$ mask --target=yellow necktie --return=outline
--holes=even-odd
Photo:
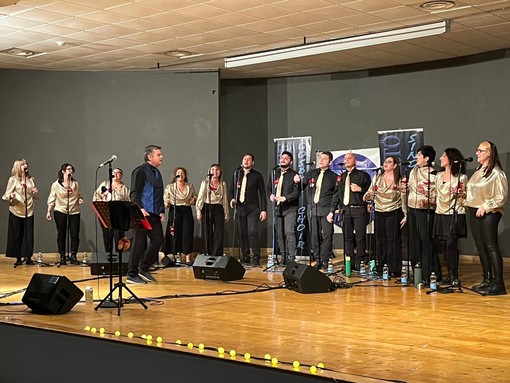
[[[241,184],[241,186],[239,200],[242,203],[244,203],[245,198],[246,186],[247,182],[247,178],[249,171],[244,171],[244,175]]]
[[[343,205],[346,206],[349,204],[350,196],[350,172],[348,172],[347,175],[345,183],[344,196],[343,201]]]
[[[323,181],[324,170],[321,170],[316,183],[316,188],[313,201],[317,204],[319,202],[321,189],[322,179]]]
[[[284,176],[285,172],[283,171],[282,171],[280,176],[278,182],[276,193],[276,197],[280,197],[282,189]]]

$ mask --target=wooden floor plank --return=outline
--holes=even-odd
[[[105,337],[116,341],[144,343],[141,335],[161,336],[165,342],[162,347],[175,348],[185,352],[199,353],[198,349],[174,345],[178,338],[184,344],[191,342],[197,347],[201,342],[207,347],[238,351],[236,362],[243,362],[242,354],[249,352],[254,358],[251,363],[266,363],[257,359],[269,354],[286,363],[280,363],[277,368],[292,370],[290,363],[298,359],[304,366],[301,371],[309,374],[308,366],[323,362],[327,368],[318,372],[324,376],[349,379],[359,382],[396,379],[409,382],[462,382],[471,381],[510,382],[508,371],[510,366],[509,327],[510,296],[484,297],[466,290],[449,294],[428,294],[413,287],[403,287],[394,282],[368,281],[350,288],[322,294],[302,294],[279,287],[283,281],[282,272],[263,272],[261,268],[248,268],[242,281],[229,282],[194,279],[192,267],[165,268],[153,274],[159,283],[144,285],[127,285],[137,296],[147,300],[148,310],[136,303],[124,305],[118,317],[116,309],[98,309],[80,302],[66,315],[34,315],[22,305],[0,306],[0,321],[98,337],[102,335],[84,330],[85,326],[106,329]],[[13,269],[12,260],[0,256],[0,290],[2,294],[26,288],[34,272],[66,276],[73,281],[88,279],[75,284],[83,290],[88,284],[93,287],[96,301],[109,292],[109,279],[92,279],[89,268],[78,266],[49,267],[23,266]],[[462,257],[460,277],[466,286],[479,282],[480,266],[476,257]],[[263,285],[274,287],[270,290],[230,295],[221,292],[246,292]],[[21,301],[22,292],[2,299],[0,303]],[[206,350],[205,355],[218,358],[217,352]],[[54,255],[45,253],[44,260],[55,260]],[[127,337],[129,331],[135,334],[134,340]],[[360,278],[350,278],[348,282],[357,282]],[[340,270],[341,264],[337,260],[335,268]],[[118,329],[120,337],[113,335]],[[508,261],[505,269],[510,270]]]

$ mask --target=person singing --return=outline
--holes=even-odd
[[[84,202],[81,193],[79,183],[72,177],[76,170],[70,163],[63,163],[58,173],[58,179],[52,184],[50,193],[47,202],[48,207],[46,217],[47,220],[52,220],[51,214],[53,210],[55,222],[57,229],[57,241],[58,251],[60,255],[60,265],[66,265],[68,260],[74,265],[78,265],[77,255],[79,244],[80,218],[80,205]],[[68,232],[71,240],[70,249],[66,245]],[[71,250],[71,257],[68,259],[66,255]]]
[[[399,277],[401,273],[402,253],[401,229],[407,221],[407,214],[403,213],[407,211],[403,197],[404,186],[401,181],[400,164],[398,157],[394,156],[389,156],[384,161],[382,174],[377,174],[373,179],[370,188],[364,196],[365,201],[374,200],[375,212],[375,225],[376,255],[377,259],[376,266],[377,272],[382,275],[384,265],[387,264],[391,278]]]
[[[468,179],[465,174],[464,161],[464,157],[458,149],[454,148],[447,148],[441,156],[440,161],[441,168],[445,170],[438,172],[435,179],[436,191],[436,204],[434,224],[434,237],[438,239],[445,258],[448,270],[448,277],[443,280],[443,282],[457,286],[461,285],[458,279],[459,258],[458,245],[459,238],[467,238],[467,230],[466,217],[464,203],[466,195],[466,186]]]
[[[4,194],[1,199],[9,202],[9,216],[7,238],[6,257],[16,258],[14,265],[16,267],[22,264],[24,258],[26,265],[33,265],[32,257],[34,244],[34,199],[38,199],[38,190],[35,184],[34,178],[29,174],[29,167],[28,162],[24,159],[19,159],[14,162],[9,180]]]
[[[212,256],[223,256],[223,243],[224,223],[228,221],[229,217],[228,192],[226,183],[222,179],[222,172],[219,164],[214,164],[210,166],[207,179],[202,180],[196,204],[197,215],[197,219],[202,221],[202,239],[205,253]]]
[[[471,230],[480,258],[483,275],[483,281],[472,289],[490,295],[500,295],[507,294],[503,277],[503,261],[498,242],[498,225],[504,212],[504,206],[508,197],[508,184],[507,177],[502,168],[496,145],[489,141],[482,141],[476,151],[477,160],[480,165],[467,183],[467,195],[465,205],[469,208],[468,212]]]
[[[163,246],[165,255],[171,254],[175,255],[181,253],[185,256],[185,261],[188,265],[191,261],[191,254],[193,251],[194,221],[191,206],[195,204],[197,196],[193,184],[188,182],[187,171],[184,167],[177,167],[173,173],[173,178],[174,182],[166,186],[164,193],[164,199],[165,207],[169,208],[165,239]]]
[[[111,188],[109,184],[109,180],[103,181],[96,190],[93,196],[93,201],[103,201],[107,202],[112,201],[129,201],[130,189],[122,182],[123,174],[122,168],[114,168],[112,172],[113,179]],[[124,231],[116,230],[113,231],[113,239],[111,236],[111,230],[100,225],[103,233],[104,248],[107,253],[112,252],[113,248],[117,248],[118,240],[124,236]],[[114,240],[115,245],[112,249],[112,240]]]

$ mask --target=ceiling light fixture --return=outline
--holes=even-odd
[[[296,58],[358,48],[399,41],[441,34],[448,31],[450,23],[446,20],[435,23],[392,30],[325,41],[284,48],[244,55],[229,57],[224,59],[226,68],[231,68]]]
[[[46,52],[40,52],[24,49],[14,47],[6,49],[0,51],[1,54],[5,54],[17,57],[26,58],[31,58],[39,56],[46,54]]]

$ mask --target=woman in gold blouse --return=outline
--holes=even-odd
[[[23,257],[27,265],[33,265],[34,263],[31,258],[33,253],[34,241],[34,199],[38,199],[38,190],[35,184],[34,178],[29,174],[29,169],[28,162],[24,159],[19,159],[14,162],[10,177],[4,194],[1,199],[9,202],[9,214],[6,255],[8,257],[16,258],[14,265],[15,267],[21,265]]]
[[[467,195],[465,204],[468,208],[471,231],[480,257],[483,275],[483,281],[472,289],[488,295],[502,295],[506,293],[503,277],[503,261],[498,242],[498,225],[504,212],[504,206],[507,200],[508,192],[508,183],[506,175],[501,166],[496,145],[488,140],[480,143],[476,152],[477,160],[480,165],[467,183]]]
[[[196,193],[193,184],[188,182],[187,171],[184,167],[179,167],[174,170],[172,179],[175,181],[165,187],[164,198],[165,207],[169,207],[167,226],[165,234],[165,241],[163,247],[165,255],[172,254],[175,256],[180,253],[184,254],[186,263],[190,263],[193,250],[194,222],[191,206],[196,203]]]
[[[130,199],[129,195],[131,190],[122,182],[123,174],[122,168],[114,168],[112,172],[113,179],[112,182],[112,188],[110,188],[108,180],[101,183],[93,195],[93,201],[129,201]],[[103,238],[105,251],[109,254],[112,250],[112,239],[110,233],[110,229],[103,227],[101,223],[101,227],[103,234]],[[114,243],[118,244],[119,239],[124,236],[124,231],[114,230]]]
[[[434,224],[434,236],[438,241],[445,258],[448,271],[448,277],[442,280],[446,283],[450,283],[455,286],[459,286],[458,273],[459,260],[458,243],[458,238],[467,238],[467,229],[464,203],[466,195],[465,190],[468,179],[465,174],[465,165],[464,157],[458,149],[454,148],[446,148],[440,159],[440,165],[443,170],[436,174],[436,204]]]
[[[68,163],[63,163],[58,173],[58,179],[52,184],[50,193],[47,201],[48,207],[46,216],[47,220],[52,220],[51,214],[53,210],[57,231],[57,239],[58,251],[60,255],[60,264],[63,265],[67,264],[66,251],[66,241],[68,231],[70,236],[70,248],[71,253],[70,262],[74,265],[78,265],[77,256],[79,242],[80,220],[80,206],[83,202],[83,200],[78,182],[72,177],[75,171],[74,166]]]
[[[375,208],[375,230],[377,265],[378,274],[382,274],[383,266],[387,264],[392,278],[399,277],[401,269],[402,258],[401,234],[400,229],[406,222],[406,216],[403,209],[406,206],[403,204],[402,191],[404,188],[401,182],[400,167],[399,159],[394,156],[390,156],[385,159],[383,166],[384,173],[376,175],[373,179],[370,187],[364,197],[365,201],[373,200]]]
[[[202,238],[204,245],[204,250],[206,254],[214,256],[223,256],[223,241],[224,223],[228,221],[229,216],[228,195],[227,184],[222,179],[222,172],[219,164],[212,164],[209,170],[208,178],[203,180],[199,191],[196,205],[197,213],[197,219],[202,221]],[[201,219],[204,215],[204,220]]]

